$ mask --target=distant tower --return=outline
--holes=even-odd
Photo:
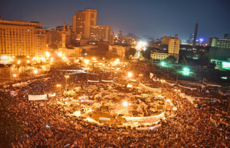
[[[190,34],[189,44],[193,44],[194,38],[194,34]]]
[[[61,47],[62,55],[63,55],[67,56],[66,49],[66,29],[65,22],[63,26],[62,37],[62,49]]]
[[[2,17],[2,16],[0,13],[0,21]]]
[[[175,38],[178,39],[178,34],[175,34]]]
[[[66,42],[65,44],[66,40],[66,35],[65,28],[65,24],[63,25],[62,38],[62,48],[66,48]]]
[[[198,29],[198,20],[195,27],[195,28],[194,38],[193,43],[194,48],[196,46],[196,42]]]
[[[119,39],[122,38],[122,31],[119,31],[118,36]]]

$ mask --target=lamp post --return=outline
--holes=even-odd
[[[162,85],[164,81],[165,83],[165,80],[160,80],[161,82],[161,93],[163,93],[163,88]]]
[[[61,84],[59,84],[55,85],[59,88],[61,88]]]
[[[66,81],[66,92],[67,90],[67,78],[69,78],[69,75],[65,75]]]
[[[88,65],[89,61],[89,60],[86,59],[84,60],[86,65]],[[88,85],[88,69],[87,71],[87,87]]]
[[[133,74],[129,72],[128,75],[129,78],[132,77]]]
[[[38,71],[36,70],[34,70],[34,72],[37,76]]]
[[[17,76],[17,74],[13,74],[13,77],[16,78]]]
[[[129,102],[125,101],[121,104],[125,107],[126,107],[127,112],[128,110],[128,105],[132,105],[127,103]]]

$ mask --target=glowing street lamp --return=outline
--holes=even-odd
[[[58,56],[60,56],[61,58],[62,54],[61,51],[60,53],[59,51]]]
[[[19,64],[20,64],[21,61],[20,60],[16,63]]]
[[[87,66],[89,62],[89,61],[90,60],[85,59],[84,61],[86,64]]]
[[[123,106],[127,107],[128,106],[128,102],[124,101],[123,104]]]
[[[191,70],[185,67],[183,70],[183,74],[185,75],[189,75],[190,71]]]
[[[28,61],[27,59],[27,63],[30,63],[29,59]]]
[[[133,74],[129,72],[128,75],[129,78],[132,77]]]
[[[61,84],[58,84],[55,86],[60,87],[61,87]]]
[[[46,54],[46,57],[50,57],[50,53],[48,52],[44,53]]]
[[[13,77],[17,77],[17,74],[13,74]]]
[[[34,73],[37,74],[39,72],[36,70],[34,70]]]
[[[65,75],[64,77],[66,78],[66,92],[67,90],[67,78],[69,78],[69,75]]]
[[[166,63],[162,61],[160,64],[163,68],[164,67],[166,66]]]

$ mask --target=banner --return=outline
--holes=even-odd
[[[126,86],[131,88],[133,85],[129,84]]]
[[[162,125],[160,124],[155,126],[149,127],[144,127],[136,128],[136,130],[152,130],[160,127]]]
[[[126,121],[131,122],[155,122],[163,118],[164,116],[164,112],[160,114],[155,116],[143,117],[125,117]]]
[[[188,87],[178,84],[178,86],[184,88],[192,90],[196,90],[198,88],[192,88]]]
[[[16,91],[10,91],[10,96],[13,97],[18,95],[18,92]]]
[[[165,81],[164,83],[169,84],[167,85],[173,86],[176,84],[174,83],[170,83]]]
[[[144,89],[152,92],[161,93],[161,88],[153,88],[143,85],[145,84],[139,83],[139,86]]]
[[[56,93],[52,93],[54,94],[49,94],[49,97],[53,97],[56,96]]]
[[[153,73],[150,73],[150,79],[152,79],[153,75]]]
[[[99,120],[110,121],[110,118],[99,117]]]
[[[49,100],[47,98],[47,94],[43,94],[45,95],[28,95],[28,99],[31,100]]]
[[[98,80],[88,80],[88,82],[98,83],[100,81]]]
[[[102,80],[102,82],[111,82],[112,84],[113,80]]]

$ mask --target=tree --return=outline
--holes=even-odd
[[[167,63],[175,63],[176,62],[176,58],[175,57],[170,55],[170,56],[165,59],[164,61]]]
[[[145,58],[145,62],[146,60],[150,60],[152,58],[150,56],[151,52],[150,54],[151,50],[152,49],[148,48],[146,50],[141,52],[142,56]]]
[[[129,49],[131,50],[126,51],[126,53],[125,58],[128,59],[129,59],[130,55],[134,56],[135,52],[136,54],[136,49],[134,48]]]

